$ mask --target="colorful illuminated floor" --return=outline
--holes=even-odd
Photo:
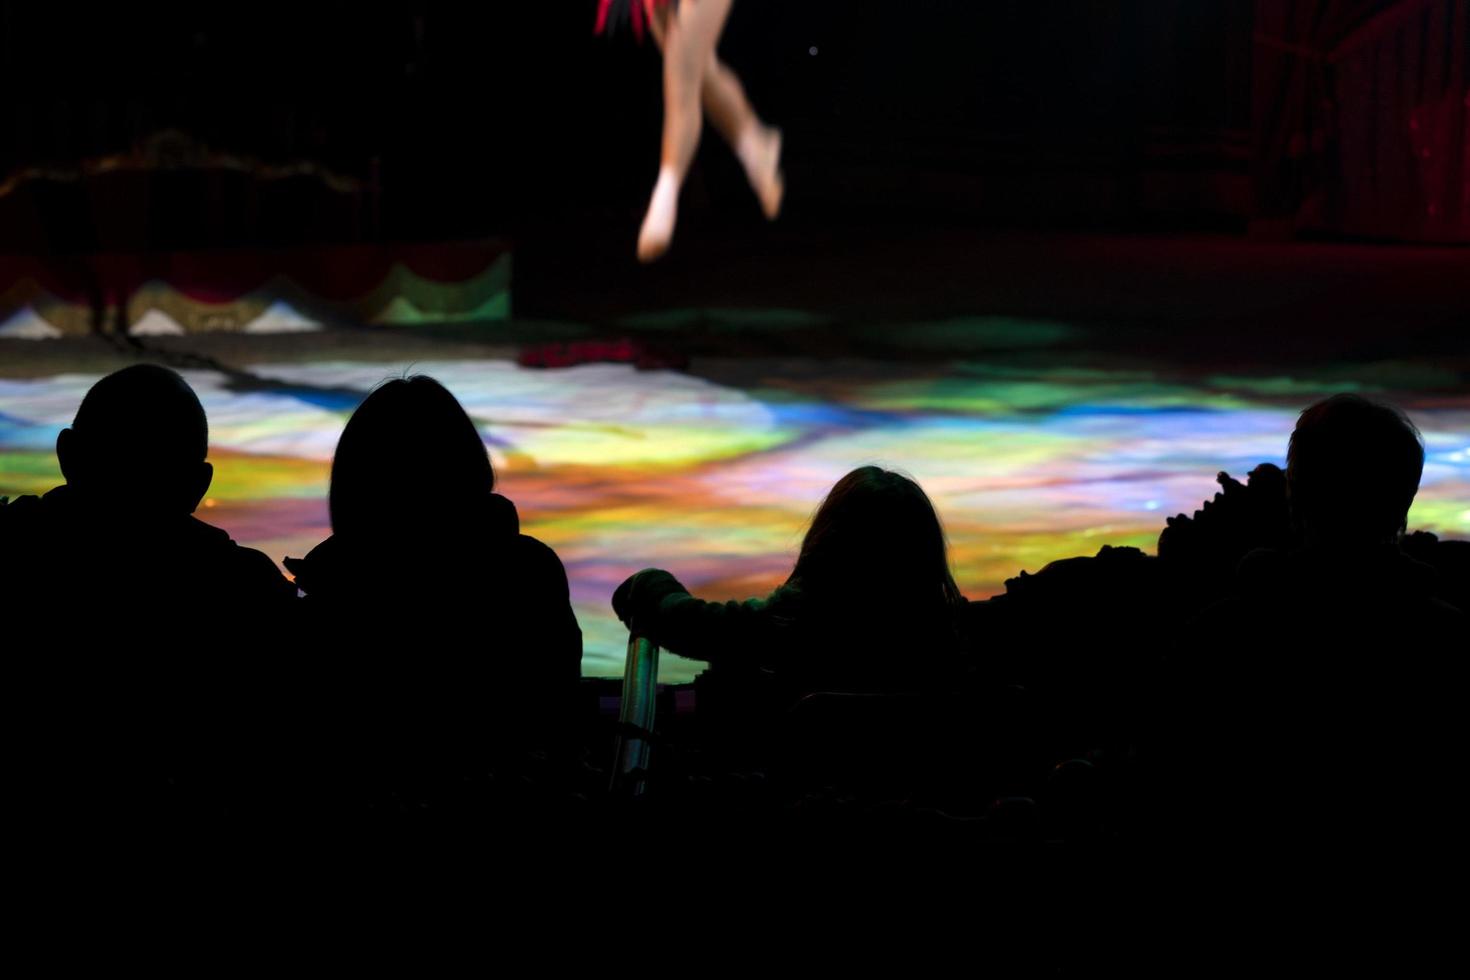
[[[547,372],[492,358],[408,361],[352,360],[252,364],[251,373],[286,385],[243,392],[216,371],[185,372],[208,410],[217,479],[200,515],[276,558],[302,554],[327,534],[324,498],[333,444],[358,397],[383,378],[408,371],[436,376],[458,396],[481,427],[506,493],[518,503],[526,530],[554,546],[566,564],[585,637],[585,674],[619,675],[626,635],[609,611],[608,597],[624,576],[646,565],[663,565],[707,597],[744,597],[768,590],[788,572],[807,518],[828,486],[847,469],[870,461],[896,466],[914,475],[933,496],[947,525],[958,581],[972,597],[997,592],[1016,571],[1114,543],[1150,548],[1166,515],[1191,511],[1214,491],[1214,475],[1222,469],[1241,475],[1260,460],[1280,461],[1297,410],[1344,383],[1270,377],[1223,377],[1183,382],[1137,368],[1020,367],[961,361],[899,364],[868,361],[696,361],[690,374],[600,363]],[[98,372],[0,380],[0,495],[43,491],[58,480],[51,446]],[[1424,434],[1429,456],[1411,525],[1451,536],[1470,537],[1470,394],[1421,393],[1404,386],[1385,392],[1409,409]],[[698,665],[670,657],[664,678],[687,679]]]

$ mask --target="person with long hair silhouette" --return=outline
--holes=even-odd
[[[696,599],[667,571],[647,568],[624,581],[613,597],[614,611],[632,630],[680,655],[719,664],[758,664],[779,675],[788,690],[915,691],[949,686],[962,669],[958,621],[966,604],[951,575],[944,532],[930,500],[913,479],[872,465],[851,471],[834,485],[812,520],[788,580],[766,598],[737,602],[709,602]]]

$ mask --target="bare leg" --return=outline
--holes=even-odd
[[[704,107],[716,129],[720,131],[739,159],[768,219],[774,219],[779,214],[784,187],[779,165],[781,153],[781,132],[764,124],[754,112],[735,73],[714,56],[710,61],[703,80],[702,94]]]
[[[702,77],[700,93],[703,108],[716,128],[734,150],[739,152],[742,143],[750,143],[753,137],[765,137],[767,141],[778,136],[778,131],[764,125],[750,104],[738,76],[712,50]],[[653,35],[661,51],[665,50],[668,8],[661,8],[650,17]]]
[[[660,8],[653,19],[654,35],[663,51],[665,112],[660,172],[639,236],[638,253],[641,262],[654,261],[667,250],[676,222],[678,196],[701,136],[703,79],[714,58],[714,52],[733,0],[682,0],[675,9]]]

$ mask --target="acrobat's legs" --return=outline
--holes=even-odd
[[[733,0],[684,0],[675,8],[663,6],[650,10],[651,30],[664,56],[665,116],[660,172],[639,237],[638,254],[643,262],[653,261],[667,250],[677,218],[678,197],[700,139],[703,109],[739,158],[767,217],[774,220],[780,210],[785,185],[780,170],[781,132],[764,124],[754,112],[737,75],[717,57],[716,48]]]
[[[732,0],[683,0],[674,8],[660,7],[652,18],[653,32],[664,54],[664,121],[660,171],[639,236],[638,257],[646,263],[660,257],[668,248],[677,218],[678,196],[699,142],[702,126],[703,80],[729,12]]]
[[[639,236],[638,254],[641,261],[650,262],[666,252],[676,223],[679,192],[698,145],[702,127],[702,106],[705,75],[715,59],[715,49],[733,0],[683,0],[674,8],[660,6],[651,17],[653,32],[664,56],[664,121],[660,171]]]

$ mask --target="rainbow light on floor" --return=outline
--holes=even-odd
[[[546,372],[499,360],[421,360],[410,365],[352,361],[253,365],[252,372],[285,385],[251,393],[233,390],[213,371],[185,372],[209,412],[216,479],[200,515],[275,558],[302,555],[328,533],[325,501],[330,455],[347,416],[362,394],[384,378],[409,372],[433,375],[455,392],[480,427],[506,492],[520,507],[524,528],[556,549],[566,564],[585,640],[584,674],[621,676],[627,635],[611,614],[608,597],[625,576],[645,566],[666,566],[704,597],[740,598],[763,593],[786,577],[809,516],[831,483],[854,466],[874,462],[908,471],[929,491],[947,525],[957,581],[971,597],[999,592],[1006,578],[1057,558],[1094,553],[1103,542],[1151,548],[1166,515],[1192,511],[1215,491],[1214,474],[1223,469],[1241,477],[1259,461],[1280,461],[1298,410],[1343,386],[1342,381],[1222,377],[1182,383],[1141,370],[1030,368],[973,363],[833,362],[820,370],[774,362],[705,361],[689,374],[602,363]],[[51,446],[96,375],[65,374],[31,380],[0,380],[0,494],[42,492],[60,481]],[[1452,537],[1470,537],[1470,397],[1388,392],[1421,426],[1429,455],[1410,525]],[[665,656],[663,680],[688,680],[700,665]]]

